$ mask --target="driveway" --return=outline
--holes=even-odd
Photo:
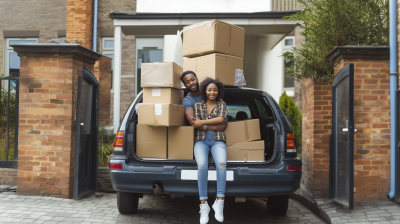
[[[160,224],[164,223],[187,224],[193,224],[198,223],[199,217],[199,204],[197,197],[181,198],[174,198],[149,195],[145,195],[143,199],[140,199],[139,209],[136,215],[123,215],[119,214],[116,203],[116,193],[105,193],[100,197],[91,196],[78,201],[67,199],[62,199],[49,197],[31,196],[20,196],[10,192],[6,193],[0,193],[0,223],[43,223],[47,224],[58,223],[119,223]],[[279,224],[294,223],[324,223],[322,220],[296,201],[290,199],[290,205],[288,213],[285,217],[272,216],[268,214],[265,202],[259,200],[249,199],[245,202],[241,203],[236,203],[233,198],[227,198],[225,205],[225,219],[224,223],[231,224],[237,224],[241,223],[250,224],[271,224],[275,223]],[[210,224],[214,223],[218,223],[213,216],[213,210],[210,213]],[[208,203],[213,204],[212,199]]]

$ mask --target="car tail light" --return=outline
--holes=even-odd
[[[295,138],[293,133],[287,133],[287,153],[295,153],[297,152]]]
[[[301,171],[302,170],[302,166],[287,166],[287,170],[290,171]]]
[[[115,169],[122,170],[122,164],[113,164],[109,163],[109,167],[108,165],[109,169]]]
[[[116,138],[115,139],[113,148],[114,146],[114,151],[123,151],[123,132],[117,132]]]

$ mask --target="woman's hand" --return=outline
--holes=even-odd
[[[191,124],[194,128],[198,128],[203,126],[204,122],[204,121],[197,118],[193,118]]]

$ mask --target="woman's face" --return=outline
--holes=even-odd
[[[207,99],[212,100],[212,101],[217,99],[218,93],[218,89],[217,85],[213,84],[215,83],[211,83],[207,86],[206,91],[206,93]]]

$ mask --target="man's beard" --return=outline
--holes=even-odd
[[[197,89],[193,90],[190,88],[189,87],[189,92],[194,93],[198,92],[199,90],[199,83],[196,84],[196,88]]]

